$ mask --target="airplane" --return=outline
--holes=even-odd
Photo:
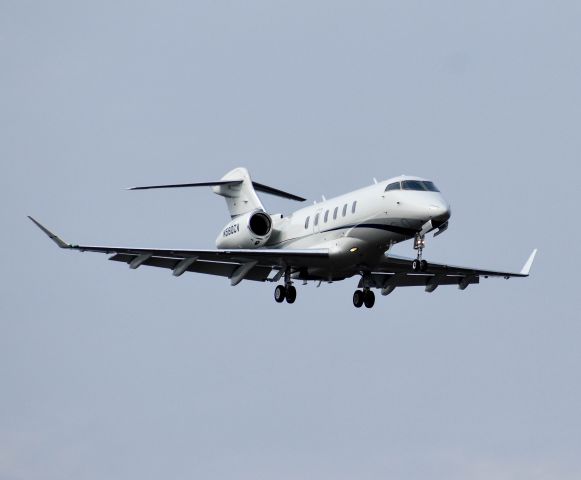
[[[275,302],[293,304],[298,296],[294,282],[334,282],[357,276],[360,280],[353,296],[353,306],[372,308],[375,303],[374,289],[379,289],[382,295],[389,295],[396,287],[419,286],[432,293],[440,285],[455,285],[461,290],[480,282],[480,277],[528,277],[537,252],[535,248],[520,272],[505,272],[427,262],[423,257],[427,233],[437,237],[448,229],[451,213],[450,205],[432,181],[418,177],[404,175],[379,182],[375,178],[372,185],[302,208],[287,216],[267,213],[257,194],[259,192],[301,202],[306,201],[302,197],[253,181],[247,169],[240,167],[229,172],[218,181],[195,183],[133,187],[127,190],[140,190],[210,186],[214,193],[225,198],[231,219],[216,237],[216,249],[168,249],[68,244],[33,218],[28,217],[62,249],[111,254],[109,260],[127,263],[132,270],[144,265],[168,269],[177,277],[188,271],[228,277],[233,287],[244,280],[279,283],[274,290]],[[416,253],[415,258],[405,258],[389,253],[394,244],[411,239]]]

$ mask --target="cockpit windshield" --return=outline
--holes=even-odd
[[[424,191],[439,192],[438,188],[436,187],[434,183],[430,181],[409,180],[405,180],[401,182],[394,182],[387,185],[385,191],[400,190],[402,189],[405,190]]]
[[[438,192],[440,191],[438,189],[433,182],[429,181],[407,180],[401,182],[403,191],[404,190],[425,191]]]

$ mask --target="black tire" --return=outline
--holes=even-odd
[[[366,290],[364,293],[364,303],[366,308],[371,308],[374,306],[375,302],[375,296],[374,292],[370,290]]]
[[[417,272],[418,271],[420,270],[420,265],[421,267],[420,261],[416,259],[417,260],[413,260],[412,265],[412,270]]]
[[[428,262],[425,260],[421,260],[420,265],[420,270],[422,271],[426,271],[428,268]]]
[[[290,285],[286,287],[286,299],[287,303],[291,304],[295,302],[297,295],[296,289],[294,286]]]
[[[356,308],[360,308],[363,304],[364,300],[364,295],[363,291],[359,290],[356,290],[353,295],[353,304]]]
[[[286,296],[286,290],[284,286],[280,285],[279,285],[275,288],[274,297],[276,302],[281,304],[284,300]]]

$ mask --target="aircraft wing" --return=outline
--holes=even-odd
[[[397,256],[389,256],[379,265],[373,268],[368,277],[369,286],[382,289],[382,293],[386,295],[396,287],[405,286],[424,286],[429,293],[434,290],[440,285],[456,285],[463,290],[469,285],[479,283],[481,277],[502,277],[506,279],[513,277],[527,277],[537,252],[536,248],[531,254],[522,269],[518,272],[511,272],[483,269],[471,267],[463,267],[429,262],[427,270],[423,272],[413,272],[412,263],[414,259]],[[364,286],[365,278],[361,278],[360,287]]]
[[[107,246],[81,245],[69,244],[53,233],[33,218],[27,217],[33,222],[52,240],[61,248],[86,252],[93,252],[111,254],[110,260],[127,263],[133,269],[143,265],[171,269],[175,276],[180,276],[187,271],[210,274],[231,278],[231,284],[235,285],[244,279],[260,281],[266,281],[273,268],[282,272],[285,267],[298,268],[312,264],[313,260],[327,258],[329,254],[327,249],[208,249],[203,250],[169,249]]]

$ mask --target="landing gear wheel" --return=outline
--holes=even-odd
[[[422,272],[427,270],[428,266],[428,262],[425,260],[421,260],[420,263],[420,269]]]
[[[287,303],[291,304],[295,302],[297,294],[296,289],[294,286],[290,285],[286,287],[286,299]]]
[[[375,300],[375,295],[373,291],[369,290],[365,290],[364,293],[364,303],[366,308],[371,308],[374,306]]]
[[[414,260],[413,260],[412,264],[412,268],[414,272],[420,271],[421,265],[421,261],[418,259]]]
[[[274,296],[275,300],[277,303],[281,303],[284,301],[286,294],[286,290],[284,286],[282,285],[278,285],[275,289]]]
[[[353,295],[353,304],[356,308],[360,308],[363,305],[364,301],[364,292],[360,290],[356,290]]]

